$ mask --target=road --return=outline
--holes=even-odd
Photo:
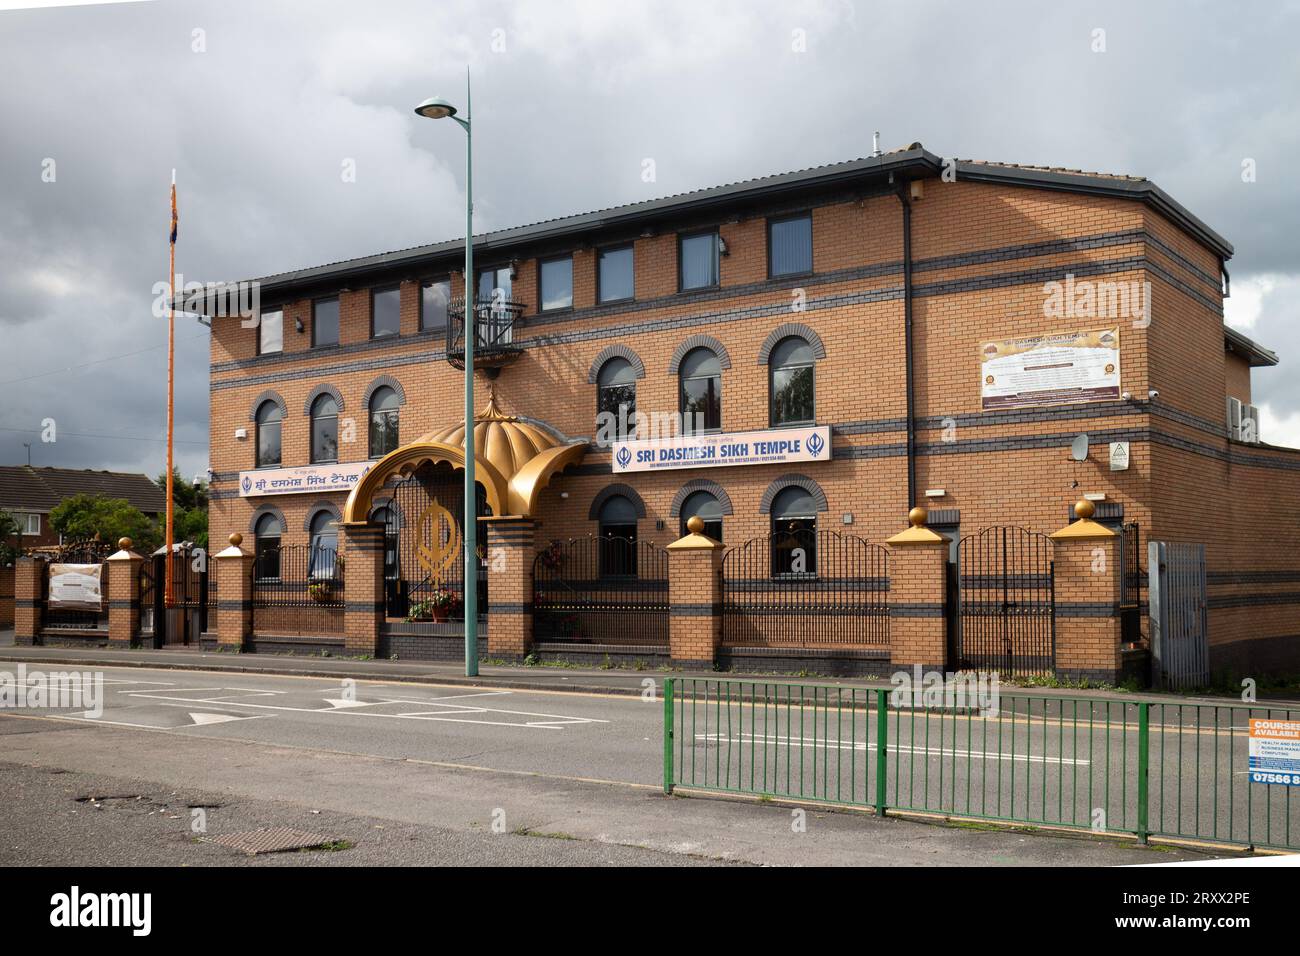
[[[230,832],[252,818],[299,826],[321,818],[342,829],[352,849],[315,858],[330,863],[430,860],[539,863],[536,835],[551,835],[545,857],[550,864],[596,862],[686,862],[726,861],[765,864],[1111,864],[1198,858],[1197,850],[1155,851],[1088,837],[952,827],[826,810],[810,802],[804,808],[713,799],[667,799],[661,794],[663,701],[637,697],[135,668],[103,668],[103,712],[97,718],[71,707],[50,711],[7,710],[0,718],[0,781],[27,796],[0,802],[0,863],[62,858],[32,854],[14,834],[43,832],[30,818],[34,792],[54,820],[85,809],[84,797],[118,786],[130,797],[175,807],[210,799],[223,805],[209,814],[211,832]],[[188,822],[185,813],[157,814],[163,843],[183,856],[202,852],[201,862],[227,862],[228,850],[174,839]],[[408,845],[377,850],[375,828],[416,828]],[[68,793],[44,792],[33,773],[71,774]],[[122,858],[121,839],[104,836],[100,863]],[[489,853],[475,854],[473,839],[504,838]],[[141,833],[134,852],[149,852],[149,836]],[[80,833],[78,846],[96,845],[94,837]],[[57,826],[46,841],[61,840]]]

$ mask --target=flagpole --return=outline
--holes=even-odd
[[[166,511],[165,526],[166,569],[165,588],[165,605],[168,609],[174,606],[173,571],[172,549],[174,532],[173,515],[173,470],[174,388],[174,350],[175,246],[177,233],[176,174],[173,168],[171,190],[171,228],[169,244],[169,305],[167,395]]]

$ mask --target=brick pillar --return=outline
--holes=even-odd
[[[687,522],[688,534],[667,546],[670,617],[670,655],[673,665],[712,669],[721,637],[721,586],[720,569],[724,545],[702,534],[703,520],[693,515]]]
[[[1121,642],[1119,558],[1120,538],[1115,532],[1091,520],[1096,508],[1092,502],[1081,499],[1075,506],[1076,520],[1050,536],[1054,543],[1056,673],[1063,678],[1115,682],[1119,680],[1121,665]]]
[[[241,650],[252,633],[253,618],[252,605],[252,568],[255,557],[241,549],[242,534],[234,533],[229,536],[229,547],[214,556],[218,587],[217,622],[218,650]]]
[[[137,643],[140,615],[140,568],[145,558],[131,550],[133,543],[130,538],[119,539],[119,551],[108,557],[109,642],[111,647],[128,648]]]
[[[42,627],[44,582],[47,566],[42,558],[18,557],[15,566],[15,644],[22,646],[30,646],[41,643],[40,634]]]
[[[521,659],[528,655],[532,646],[532,607],[533,601],[532,574],[535,521],[530,518],[503,516],[482,519],[482,523],[487,529],[486,542],[488,593],[488,613],[487,644],[489,655],[494,658]]]
[[[376,656],[379,649],[380,629],[385,613],[384,588],[384,525],[375,523],[341,525],[345,563],[344,574],[345,617],[345,648],[348,654]]]
[[[943,671],[947,664],[947,649],[945,607],[948,540],[925,526],[929,515],[925,508],[915,507],[909,514],[910,527],[888,540],[890,555],[888,596],[891,664],[897,667],[920,665],[925,670]]]

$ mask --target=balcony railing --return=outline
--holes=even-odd
[[[522,346],[515,343],[515,327],[521,323],[520,317],[524,309],[523,303],[510,301],[475,302],[474,311],[474,368],[494,369],[514,361],[522,352]],[[449,302],[446,349],[448,362],[458,369],[465,368],[465,304],[462,297]]]

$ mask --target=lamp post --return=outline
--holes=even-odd
[[[431,119],[452,118],[466,133],[466,227],[464,283],[464,384],[465,430],[463,528],[464,556],[463,586],[464,600],[465,671],[467,676],[478,676],[477,629],[477,505],[474,448],[474,342],[476,327],[474,296],[472,197],[472,134],[470,118],[470,86],[467,72],[466,117],[461,118],[456,107],[441,97],[432,97],[415,107],[416,114]]]

